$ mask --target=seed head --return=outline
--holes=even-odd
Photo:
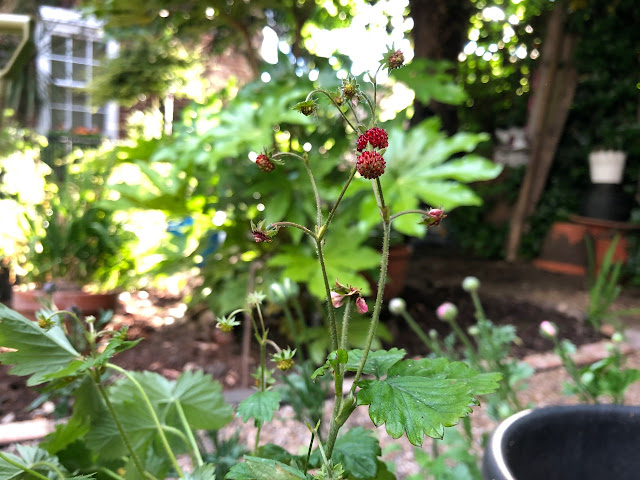
[[[541,335],[547,338],[552,339],[556,337],[558,332],[557,327],[554,323],[547,321],[542,321],[539,328]]]
[[[467,276],[469,277],[465,277],[462,283],[462,288],[467,292],[474,292],[478,290],[480,286],[480,282],[478,278],[473,276]]]
[[[388,307],[390,312],[395,315],[399,315],[406,311],[406,303],[404,299],[400,298],[394,298],[390,300]]]

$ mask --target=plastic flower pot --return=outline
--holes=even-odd
[[[640,476],[640,407],[616,405],[575,405],[547,407],[520,412],[503,421],[494,432],[485,450],[482,472],[484,480],[637,480]]]

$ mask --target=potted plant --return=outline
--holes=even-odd
[[[125,273],[133,268],[133,260],[128,248],[134,234],[125,231],[123,223],[117,220],[113,213],[104,207],[105,193],[104,184],[111,170],[111,164],[96,156],[85,155],[79,158],[72,158],[55,172],[48,170],[42,177],[42,201],[34,204],[22,204],[19,221],[24,233],[17,250],[9,262],[20,284],[20,288],[14,288],[13,297],[14,308],[32,316],[38,309],[43,296],[50,294],[55,305],[61,309],[76,307],[86,314],[96,314],[101,310],[114,309],[118,295],[111,290],[122,285],[127,279]],[[47,294],[41,289],[46,284]]]

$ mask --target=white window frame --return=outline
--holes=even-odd
[[[88,128],[93,127],[91,114],[104,113],[104,123],[98,131],[104,137],[114,139],[118,138],[119,124],[119,105],[112,100],[96,111],[96,107],[90,107],[90,102],[84,106],[72,102],[71,89],[81,90],[89,85],[91,77],[88,73],[86,81],[73,81],[70,70],[72,64],[99,65],[99,61],[93,59],[93,42],[105,40],[101,22],[93,18],[83,17],[80,12],[56,7],[41,6],[39,10],[41,20],[36,27],[38,71],[44,81],[44,85],[47,91],[54,85],[67,90],[64,103],[54,103],[49,95],[45,96],[43,108],[39,112],[37,132],[45,135],[58,126],[52,125],[52,109],[64,110],[66,128],[71,129],[73,112],[84,114],[87,120],[84,126]],[[86,41],[84,62],[73,56],[70,40],[77,39]],[[67,38],[65,55],[52,54],[52,36]],[[66,79],[54,79],[52,73],[52,61],[63,61],[67,71]],[[118,43],[108,39],[105,43],[107,57],[112,58],[118,55]]]

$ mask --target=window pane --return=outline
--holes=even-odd
[[[73,41],[73,56],[79,58],[86,58],[87,56],[86,50],[87,44],[86,40],[74,38]]]
[[[72,112],[72,129],[78,127],[85,127],[86,125],[86,115],[82,112]]]
[[[66,130],[67,128],[65,120],[65,111],[57,109],[52,109],[52,131]]]
[[[94,42],[93,45],[93,54],[94,60],[102,60],[106,55],[106,44],[102,42]]]
[[[87,80],[87,76],[86,65],[74,64],[72,66],[72,77],[73,81],[84,82],[88,81]]]
[[[57,55],[66,55],[66,38],[58,36],[51,36],[51,48],[52,54]]]
[[[105,118],[104,114],[99,113],[97,114],[92,115],[92,126],[93,128],[98,130],[98,132],[103,132],[104,130],[104,126]]]
[[[72,92],[72,103],[75,107],[76,106],[86,107],[88,102],[88,97],[87,93],[79,90],[75,90],[73,91]]]
[[[52,79],[67,79],[66,70],[66,63],[60,61],[52,60],[51,64],[52,72]]]
[[[67,89],[64,88],[56,85],[52,85],[51,88],[51,99],[52,103],[66,103],[66,95]]]

